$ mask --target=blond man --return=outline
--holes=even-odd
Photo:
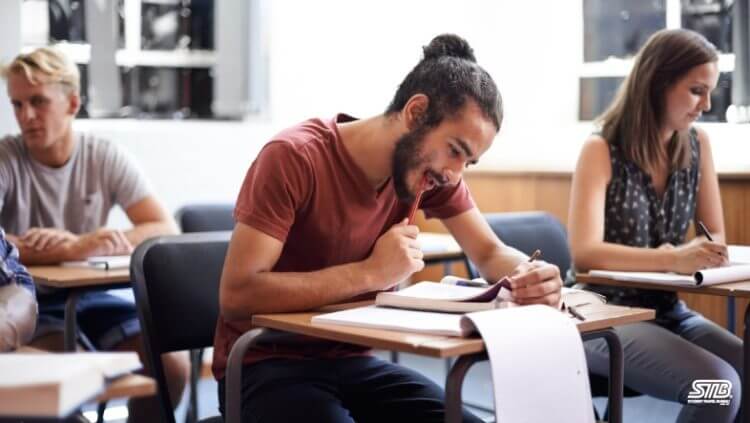
[[[75,64],[55,48],[40,48],[28,54],[19,55],[1,70],[21,133],[0,140],[0,224],[8,232],[8,239],[18,247],[22,263],[28,265],[49,264],[101,255],[129,254],[135,246],[149,237],[176,233],[176,224],[152,192],[147,182],[136,166],[115,144],[91,135],[73,131],[72,123],[81,105],[79,72]],[[91,292],[80,297],[77,310],[80,330],[96,348],[104,350],[136,350],[144,357],[135,304],[104,292]],[[36,342],[48,345],[49,338],[40,334],[62,318],[64,307],[64,292],[38,292],[40,312]],[[188,365],[186,355],[165,356],[165,370],[174,404],[184,388]],[[154,398],[130,402],[130,421],[159,421],[158,402]],[[116,204],[125,211],[134,227],[125,231],[105,228],[109,213]]]

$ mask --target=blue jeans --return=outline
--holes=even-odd
[[[727,423],[735,421],[739,411],[741,400],[741,378],[743,366],[743,343],[741,339],[690,309],[680,300],[672,310],[658,316],[654,322],[643,322],[614,328],[624,348],[625,386],[653,397],[685,404],[676,420],[680,423],[697,422]],[[732,398],[729,406],[713,404],[687,405],[687,397],[694,379],[723,379],[732,382]],[[597,339],[584,343],[590,372],[604,376],[608,375],[608,349],[605,341]]]
[[[114,348],[125,340],[135,336],[141,333],[135,303],[103,291],[91,291],[82,293],[78,300],[76,306],[78,328],[92,343],[97,350],[106,351]],[[61,331],[63,327],[66,301],[66,293],[60,290],[52,294],[37,295],[39,306],[39,313],[36,331],[36,336],[40,336],[53,331]]]
[[[444,392],[439,386],[415,371],[369,356],[335,359],[271,359],[245,366],[242,375],[242,422],[338,422],[342,423],[393,422],[444,422]],[[224,415],[224,380],[220,380],[218,389],[220,410]],[[479,419],[464,410],[463,422],[482,423]]]

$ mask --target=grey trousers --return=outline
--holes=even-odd
[[[659,316],[656,322],[643,322],[614,328],[624,349],[625,386],[645,394],[664,400],[679,402],[684,405],[677,419],[678,423],[699,422],[734,422],[739,412],[741,400],[741,380],[743,361],[743,343],[741,339],[697,313],[687,308],[681,300],[672,311]],[[713,404],[687,404],[687,397],[692,388],[692,382],[696,379],[723,379],[732,382],[732,398],[728,406]],[[608,374],[608,347],[602,339],[584,342],[589,371],[604,376]]]

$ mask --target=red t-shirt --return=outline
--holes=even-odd
[[[342,142],[336,123],[354,120],[347,115],[339,115],[334,119],[311,119],[278,134],[263,148],[247,173],[236,204],[235,219],[284,242],[281,254],[272,272],[307,272],[366,259],[380,236],[407,216],[411,205],[398,200],[392,181],[388,181],[379,191],[372,187],[363,171],[356,164]],[[309,339],[305,347],[277,345],[250,350],[245,359],[245,364],[272,357],[304,358],[309,357],[341,357],[364,354],[367,348],[329,341]],[[462,180],[458,185],[436,188],[424,194],[420,205],[427,217],[449,218],[474,207],[474,202],[465,184]],[[236,339],[249,327],[226,321],[220,314],[215,335],[213,370],[217,379],[223,377],[229,351]]]

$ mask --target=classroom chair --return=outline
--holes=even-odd
[[[559,267],[561,276],[564,282],[571,265],[571,256],[565,226],[550,213],[534,211],[536,212],[522,212],[488,213],[483,215],[495,234],[506,244],[515,248],[530,256],[538,248],[541,252],[541,259]],[[607,396],[608,390],[608,381],[606,377],[590,374],[590,383],[593,396]],[[480,276],[474,264],[466,257],[466,266],[471,278],[475,278]],[[630,397],[642,395],[640,392],[624,387],[624,397]],[[604,414],[604,421],[608,416],[608,406]]]
[[[219,231],[232,231],[235,225],[233,214],[234,204],[225,203],[219,204],[191,204],[181,207],[177,212],[175,217],[183,233]],[[188,423],[192,423],[196,421],[198,399],[197,398],[197,386],[203,372],[204,362],[203,363],[204,349],[190,350],[191,371],[189,384],[190,388],[189,401],[186,415]]]
[[[164,422],[175,423],[172,404],[167,393],[167,386],[160,355],[169,352],[204,348],[212,345],[219,308],[219,283],[231,232],[209,232],[178,235],[153,238],[139,245],[133,253],[130,270],[133,281],[136,302],[148,362],[156,379]],[[256,329],[244,334],[235,344],[230,353],[226,381],[226,423],[239,423],[242,360],[247,350],[265,330]],[[203,419],[201,423],[221,423],[221,416]]]
[[[184,206],[177,211],[176,215],[176,219],[183,233],[218,231],[229,231],[233,230],[235,224],[233,216],[234,204],[194,204]]]

